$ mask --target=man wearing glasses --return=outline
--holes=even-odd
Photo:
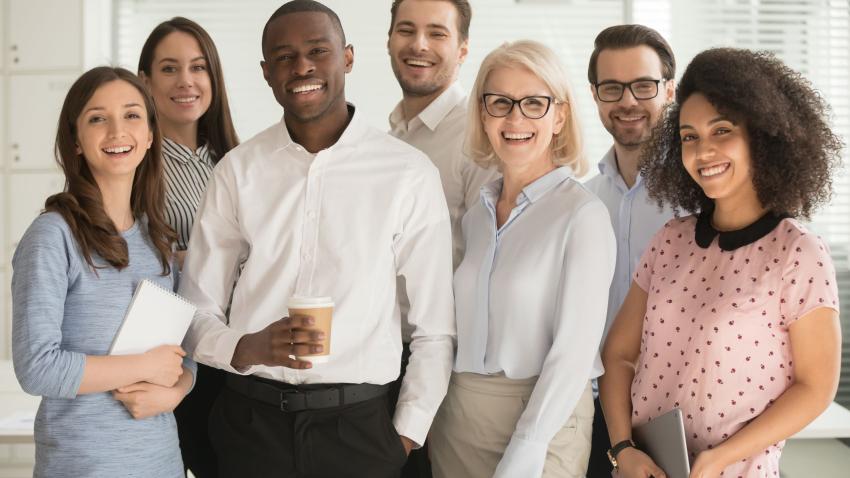
[[[594,50],[589,60],[588,77],[592,93],[603,125],[614,139],[614,144],[599,163],[600,174],[587,182],[586,186],[600,198],[608,209],[617,241],[617,256],[615,273],[609,292],[608,310],[605,331],[609,329],[629,289],[635,269],[645,248],[657,230],[673,216],[670,208],[660,209],[648,196],[638,170],[638,161],[642,146],[650,137],[651,131],[674,95],[675,60],[670,46],[657,31],[641,25],[619,25],[604,29],[596,38]],[[597,397],[591,453],[587,476],[591,478],[611,476],[612,467],[606,454],[611,447],[600,404]]]

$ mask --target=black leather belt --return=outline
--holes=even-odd
[[[295,386],[281,382],[274,384],[272,380],[262,379],[252,376],[244,376],[227,373],[226,384],[228,388],[247,397],[278,407],[281,411],[292,412],[335,407],[352,404],[379,397],[387,393],[388,385],[362,384],[344,384],[332,385],[322,388],[316,388],[316,385],[309,385],[308,388]]]

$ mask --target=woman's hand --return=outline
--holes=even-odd
[[[146,369],[145,376],[148,383],[165,387],[172,387],[176,384],[183,372],[182,362],[183,358],[186,354],[181,347],[173,345],[163,345],[150,350],[141,355]]]
[[[177,263],[179,270],[182,271],[184,266],[185,258],[187,253],[186,249],[181,251],[175,251],[174,253],[174,257]]]
[[[623,449],[617,456],[618,468],[618,476],[621,478],[666,478],[664,471],[645,453],[633,447]]]
[[[142,419],[165,413],[172,412],[182,400],[186,392],[185,388],[179,384],[172,387],[165,387],[145,382],[140,382],[116,390],[112,392],[114,398],[122,403],[135,420]]]
[[[698,455],[691,470],[690,478],[718,478],[728,464],[720,459],[716,449],[712,449],[710,450],[705,450]]]

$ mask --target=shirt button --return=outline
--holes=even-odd
[[[307,212],[307,214],[308,218],[313,219],[315,219],[316,215],[315,211],[311,210]]]
[[[304,261],[309,261],[311,259],[311,255],[308,253],[304,253],[303,252],[302,257]]]
[[[303,148],[299,146],[297,146],[296,145],[295,150],[299,152],[303,152]]]

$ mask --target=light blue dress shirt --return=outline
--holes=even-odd
[[[466,253],[454,276],[458,347],[454,371],[484,374],[504,373],[508,378],[520,379],[538,376],[538,380],[494,475],[499,478],[538,477],[542,474],[549,442],[570,417],[588,381],[603,373],[598,351],[604,327],[608,291],[615,263],[615,242],[605,206],[572,177],[569,168],[560,166],[523,189],[507,220],[500,228],[496,228],[496,204],[503,185],[501,178],[482,187],[480,203],[469,209],[462,222]]]
[[[629,290],[635,270],[645,249],[655,234],[673,215],[673,210],[668,206],[660,209],[655,201],[650,199],[642,178],[639,173],[633,186],[629,189],[619,172],[615,156],[615,151],[613,146],[599,163],[600,174],[587,181],[584,185],[599,198],[607,208],[617,243],[616,267],[609,294],[605,334],[606,335]]]

